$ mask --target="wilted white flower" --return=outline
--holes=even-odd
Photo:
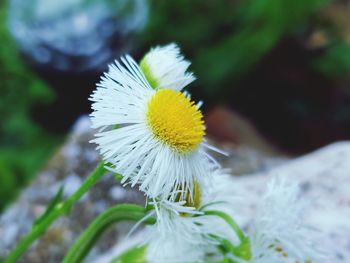
[[[207,178],[200,184],[195,184],[194,197],[194,202],[179,201],[175,203],[162,200],[155,204],[157,219],[157,223],[147,228],[147,262],[179,262],[183,263],[194,262],[209,262],[209,260],[218,260],[222,258],[221,252],[218,249],[219,242],[217,238],[221,238],[229,240],[233,244],[239,245],[240,241],[236,234],[223,218],[213,215],[206,215],[204,211],[222,211],[221,207],[230,207],[231,202],[238,199],[233,191],[232,182],[228,175],[222,174],[223,170],[218,170],[214,172],[215,176]]]
[[[149,51],[140,62],[140,66],[144,73],[151,86],[156,89],[161,88],[166,88],[180,91],[181,90],[190,83],[196,79],[192,73],[186,72],[191,63],[189,61],[185,60],[176,44],[171,44],[161,47],[157,46]]]
[[[156,89],[152,88],[146,78],[144,73],[131,57],[121,58],[122,64],[117,61],[109,67],[109,71],[103,77],[90,99],[93,101],[91,118],[94,129],[99,127],[100,131],[92,142],[96,142],[105,162],[110,163],[113,171],[123,176],[122,184],[130,182],[132,186],[139,184],[140,190],[145,192],[150,198],[165,197],[172,201],[178,198],[178,192],[189,193],[192,199],[192,191],[195,181],[199,181],[210,173],[215,161],[206,153],[204,148],[213,148],[204,142],[205,128],[202,114],[196,104],[184,93],[178,91],[180,86],[161,86]],[[179,67],[183,70],[184,66],[174,48],[168,48],[161,52],[164,65],[168,65],[170,60],[174,59],[171,54],[177,54]],[[162,49],[158,48],[146,60],[152,64],[152,59]],[[188,78],[184,71],[182,75],[177,73],[179,81]],[[170,67],[167,72],[171,72]]]
[[[307,211],[307,204],[299,198],[300,190],[298,184],[287,181],[282,178],[275,178],[269,183],[266,191],[258,208],[258,212],[252,225],[248,232],[251,258],[244,260],[233,257],[237,262],[264,263],[294,263],[298,262],[303,263],[322,262],[323,254],[316,245],[315,237],[319,234],[317,231],[304,224],[304,216]]]
[[[206,258],[208,253],[214,254],[218,255],[215,240],[209,238],[204,231],[208,231],[210,229],[204,229],[202,224],[206,223],[203,216],[193,217],[178,216],[173,218],[171,223],[172,229],[165,229],[161,232],[155,225],[146,230],[147,244],[146,256],[147,262],[177,262],[181,263],[196,262],[206,262]],[[205,219],[210,219],[209,216]]]

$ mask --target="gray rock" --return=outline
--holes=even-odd
[[[269,179],[274,176],[282,176],[300,183],[302,191],[300,198],[304,199],[312,204],[306,215],[307,224],[321,231],[322,240],[320,240],[321,246],[329,256],[328,260],[321,263],[333,263],[350,262],[350,186],[350,142],[337,142],[307,155],[291,160],[285,163],[264,171],[234,178],[235,187],[239,189],[246,197],[245,201],[247,209],[243,211],[243,215],[240,219],[242,225],[246,225],[253,216],[256,209],[256,205],[261,197],[264,187]]]
[[[323,237],[320,240],[320,245],[327,254],[327,259],[323,262],[317,263],[346,263],[350,262],[350,153],[350,142],[338,142],[304,156],[283,163],[273,167],[268,167],[262,171],[240,176],[236,176],[232,178],[233,184],[233,188],[243,196],[245,206],[241,208],[236,218],[240,225],[245,226],[250,223],[254,215],[259,201],[264,191],[267,181],[274,176],[281,176],[286,177],[290,180],[295,180],[300,183],[302,191],[300,198],[309,200],[312,204],[307,212],[306,218],[307,224],[321,232],[317,233]],[[135,238],[127,239],[111,248],[107,253],[96,259],[96,262],[103,263],[108,263],[126,248],[132,246],[140,238],[136,236]]]
[[[44,212],[50,200],[54,197],[61,185],[64,185],[64,197],[70,196],[81,184],[86,176],[94,169],[99,161],[99,156],[94,145],[89,143],[93,136],[93,132],[90,127],[90,120],[86,117],[82,117],[76,124],[71,134],[66,142],[38,176],[22,193],[15,203],[6,210],[0,217],[0,258],[6,256],[10,250],[31,227],[34,220]],[[74,241],[96,216],[107,208],[123,202],[144,204],[144,196],[135,189],[121,187],[112,174],[106,174],[99,183],[74,206],[70,215],[57,220],[43,236],[23,256],[18,262],[29,263],[43,262],[48,263],[60,262]],[[94,258],[107,250],[118,241],[119,236],[124,236],[133,223],[129,223],[113,228],[104,236],[87,258],[87,262],[94,262]]]

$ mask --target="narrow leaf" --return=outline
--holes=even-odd
[[[57,192],[53,198],[52,198],[45,211],[41,216],[34,221],[33,226],[35,226],[41,223],[51,212],[56,206],[56,205],[62,201],[62,199],[64,188],[62,184]]]
[[[121,204],[114,207],[108,209],[98,216],[88,227],[80,236],[73,246],[71,248],[64,259],[62,263],[79,263],[83,261],[86,256],[100,237],[110,226],[119,222],[128,220],[135,221],[139,221],[145,218],[148,213],[146,209],[137,205],[129,204]],[[156,219],[152,217],[147,217],[142,223],[149,224],[155,224]]]

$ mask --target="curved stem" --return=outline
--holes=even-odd
[[[106,170],[102,161],[91,174],[87,178],[75,193],[64,201],[56,205],[54,209],[51,210],[49,214],[42,219],[38,224],[34,225],[29,233],[23,237],[17,245],[10,253],[5,260],[4,263],[14,263],[31,245],[37,238],[41,236],[58,217],[69,212],[74,203],[80,199],[101,177],[105,174]]]
[[[108,209],[97,217],[81,235],[67,254],[62,263],[78,263],[82,262],[92,247],[97,241],[107,228],[111,226],[112,224],[127,220],[138,221],[144,219],[147,214],[147,210],[144,208],[137,205],[131,204],[121,204],[114,207]],[[142,223],[149,224],[154,224],[156,219],[152,217],[148,217]]]
[[[244,233],[236,222],[232,217],[225,213],[220,211],[205,211],[204,214],[206,215],[210,215],[217,216],[221,218],[227,222],[236,233],[241,242],[244,242],[246,239],[246,237]]]

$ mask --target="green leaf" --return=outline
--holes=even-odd
[[[221,218],[228,223],[235,232],[242,243],[243,242],[247,239],[247,238],[239,226],[232,217],[225,213],[221,211],[216,211],[212,210],[214,211],[204,211],[204,214],[207,215],[217,216]]]
[[[315,68],[320,72],[326,76],[331,78],[336,77],[342,76],[348,74],[350,67],[350,45],[347,43],[335,43],[328,47],[322,56],[313,63]]]
[[[64,259],[62,263],[78,263],[83,261],[85,257],[89,252],[102,234],[112,225],[121,221],[131,220],[132,221],[138,221],[143,220],[142,222],[146,224],[155,224],[156,219],[152,217],[145,218],[148,213],[146,209],[137,205],[129,204],[121,204],[114,207],[108,209],[97,217],[80,236],[73,246],[71,248]]]
[[[234,250],[235,252],[235,246],[228,240],[224,238],[214,235],[210,235],[211,237],[220,242],[220,249],[225,253],[223,254],[232,253]]]
[[[204,211],[204,215],[209,215],[216,216],[221,218],[234,230],[240,241],[240,243],[238,246],[234,246],[230,241],[224,238],[214,235],[210,235],[214,238],[220,242],[220,246],[218,247],[222,252],[224,256],[231,253],[237,257],[246,260],[251,260],[251,253],[250,242],[249,238],[245,236],[245,235],[239,226],[232,217],[225,213],[221,211],[217,211],[213,210],[214,211]],[[229,258],[224,258],[222,262],[226,262],[237,263]]]
[[[75,203],[92,187],[97,183],[106,172],[104,162],[100,162],[98,165],[84,181],[78,189],[68,198],[63,201],[60,205],[56,205],[54,210],[53,208],[50,213],[41,220],[40,224],[38,224],[34,227],[31,228],[30,232],[25,235],[18,243],[12,251],[10,252],[5,260],[5,263],[13,263],[18,262],[18,258],[31,246],[33,242],[39,238],[50,226],[56,219],[64,214],[67,214]]]
[[[115,179],[117,182],[121,182],[123,178],[124,177],[120,174],[116,173],[117,174],[113,174],[115,178]]]
[[[110,262],[111,263],[147,263],[146,258],[145,260],[145,255],[147,247],[147,246],[137,246],[130,249],[129,249],[123,253],[115,259]]]
[[[63,185],[62,185],[57,192],[50,202],[45,211],[41,216],[34,221],[33,226],[33,227],[41,223],[52,211],[56,206],[58,204],[62,201],[62,197],[63,195],[64,189]]]
[[[251,247],[249,238],[246,238],[239,246],[235,247],[234,252],[233,250],[234,255],[235,255],[240,258],[246,260],[250,260],[252,257]]]
[[[216,262],[214,263],[225,262],[237,263],[237,262],[231,259],[227,258],[227,255],[230,254],[234,255],[239,258],[245,260],[249,261],[252,257],[250,242],[249,238],[245,238],[238,246],[234,246],[229,240],[215,235],[211,235],[211,237],[217,240],[220,244],[218,247],[222,253],[224,257],[222,261]]]

